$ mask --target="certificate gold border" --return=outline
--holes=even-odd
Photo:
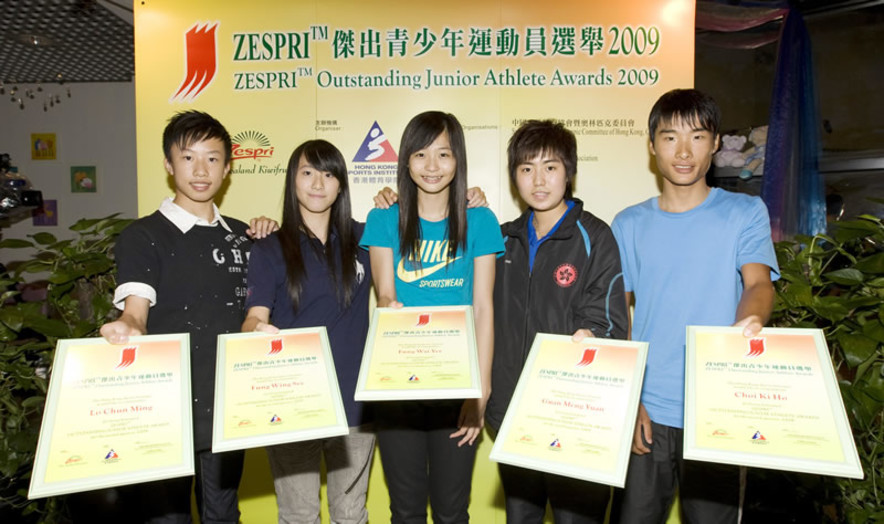
[[[589,338],[577,343],[571,342],[571,336],[538,333],[535,338],[491,452],[489,458],[494,461],[535,470],[618,487],[624,486],[634,432],[635,421],[639,403],[648,350],[648,343],[644,342]],[[533,380],[537,373],[535,366],[542,344],[546,340],[566,342],[578,347],[595,344],[599,346],[615,346],[636,349],[634,361],[631,366],[630,386],[625,392],[628,397],[625,410],[622,414],[622,427],[618,428],[620,434],[618,440],[617,459],[613,472],[545,460],[505,451],[504,447],[513,430],[513,423],[529,382]],[[574,362],[570,362],[570,367],[559,371],[574,371]],[[587,419],[593,416],[588,412]]]
[[[820,373],[817,382],[811,387],[825,390],[828,404],[816,407],[819,411],[828,410],[835,425],[843,457],[843,462],[819,460],[811,456],[799,458],[771,453],[750,453],[742,451],[729,451],[700,446],[697,442],[697,429],[700,422],[696,399],[699,394],[708,395],[716,392],[698,392],[696,370],[698,361],[707,360],[702,354],[715,348],[698,349],[696,342],[697,333],[742,333],[743,327],[729,327],[687,326],[685,398],[684,458],[695,460],[807,473],[812,473],[862,479],[863,473],[823,332],[818,329],[790,328],[764,328],[755,338],[763,338],[766,334],[811,336],[815,343],[815,350],[820,366]]]
[[[28,497],[32,499],[131,484],[194,475],[194,470],[189,335],[185,333],[130,337],[127,344],[112,345],[102,338],[60,339],[57,343],[32,475]],[[54,432],[61,429],[57,423],[59,417],[58,408],[59,400],[64,393],[64,377],[68,363],[66,358],[70,348],[78,346],[105,346],[119,350],[126,346],[140,345],[170,341],[178,342],[179,347],[178,367],[172,371],[180,375],[180,390],[176,393],[180,403],[180,426],[181,448],[180,459],[173,465],[147,468],[136,471],[100,474],[81,479],[49,482],[45,480],[50,461],[50,446]],[[151,434],[139,435],[138,440],[151,440]]]
[[[434,399],[461,399],[481,397],[481,382],[479,370],[473,311],[472,306],[434,306],[427,307],[376,308],[373,314],[365,346],[355,393],[355,400],[360,401],[421,400]],[[468,365],[470,387],[460,388],[448,388],[428,387],[417,384],[398,389],[383,389],[373,388],[370,384],[369,376],[377,367],[372,357],[376,342],[376,336],[381,317],[389,315],[402,316],[414,316],[452,311],[464,311],[466,320],[464,328],[467,345],[463,350],[462,356]]]
[[[347,435],[349,431],[326,328],[322,326],[316,327],[279,330],[278,334],[254,332],[219,335],[217,353],[212,452],[218,452],[261,447],[338,436]],[[320,336],[322,360],[319,364],[324,372],[335,421],[332,425],[324,425],[287,431],[270,431],[266,433],[245,437],[224,437],[224,420],[228,415],[227,400],[235,397],[235,392],[228,391],[230,382],[227,378],[229,370],[227,359],[229,352],[228,341],[239,339],[273,340],[289,335],[316,333]]]

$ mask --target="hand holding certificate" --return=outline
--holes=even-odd
[[[481,394],[473,316],[471,306],[439,307],[376,308],[372,318],[356,389],[355,400],[399,400],[479,398]]]
[[[43,497],[189,475],[193,475],[193,454],[188,334],[132,337],[126,345],[112,345],[100,338],[59,340],[55,355],[29,494],[30,498]]]
[[[492,460],[527,468],[620,487],[624,484],[647,354],[648,343],[589,338],[577,343],[572,342],[570,336],[537,334],[490,455]]]
[[[242,449],[343,435],[349,432],[325,327],[281,330],[278,334],[248,333],[221,335],[218,343],[213,438],[213,452]]]
[[[690,459],[856,478],[863,476],[823,333],[816,329],[765,328],[757,337],[746,339],[739,328],[688,326],[687,335],[684,457]]]

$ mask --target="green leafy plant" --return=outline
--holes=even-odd
[[[36,254],[0,278],[0,343],[0,471],[0,515],[17,511],[22,516],[32,514],[32,521],[57,522],[63,513],[61,499],[52,498],[29,502],[26,497],[27,487],[34,458],[54,349],[58,339],[97,336],[99,327],[114,316],[112,295],[115,285],[111,252],[115,239],[130,220],[112,215],[106,218],[80,220],[69,228],[77,234],[73,239],[60,240],[46,232],[29,235],[30,239],[7,239],[0,241],[0,248],[20,249],[27,248],[36,250]],[[19,291],[30,274],[46,278],[46,300],[42,302],[23,302]]]
[[[780,327],[806,327],[823,329],[828,344],[865,476],[863,480],[837,478],[833,480],[837,487],[838,520],[854,523],[884,522],[884,428],[884,312],[884,225],[880,218],[863,214],[855,220],[838,223],[831,235],[803,236],[776,246],[782,278],[777,283],[777,300],[771,324]]]

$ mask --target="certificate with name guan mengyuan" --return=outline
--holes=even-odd
[[[625,480],[648,349],[648,343],[591,338],[575,343],[566,335],[537,334],[526,361],[490,455],[491,460],[530,469],[619,487],[623,487]]]

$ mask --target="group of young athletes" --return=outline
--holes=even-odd
[[[163,134],[166,171],[174,178],[175,196],[164,201],[156,212],[133,223],[120,235],[115,250],[119,283],[114,299],[123,314],[100,329],[107,341],[123,344],[132,335],[190,332],[197,503],[202,523],[237,523],[240,517],[237,494],[243,467],[243,452],[211,453],[216,335],[242,331],[276,332],[281,329],[323,325],[327,329],[350,432],[346,436],[267,447],[281,523],[319,523],[320,457],[326,461],[329,516],[334,523],[367,523],[366,494],[375,441],[380,451],[393,523],[427,522],[427,501],[435,524],[467,522],[476,443],[486,421],[492,438],[500,426],[536,333],[648,341],[650,348],[625,488],[612,494],[608,486],[501,464],[499,472],[505,495],[507,522],[542,522],[548,503],[557,523],[604,523],[609,504],[611,522],[664,522],[677,489],[685,522],[737,522],[740,485],[739,468],[682,460],[685,325],[742,325],[746,336],[755,336],[771,314],[777,270],[766,208],[760,199],[709,187],[704,179],[719,143],[720,110],[710,97],[691,88],[666,92],[650,110],[649,147],[661,178],[662,194],[620,212],[609,227],[572,195],[578,153],[574,134],[555,121],[527,120],[511,137],[507,148],[509,179],[528,208],[519,218],[500,226],[480,191],[467,190],[467,159],[463,128],[453,115],[436,111],[421,113],[408,122],[400,142],[396,192],[380,192],[365,224],[353,220],[346,163],[339,149],[325,140],[310,140],[296,147],[288,163],[281,225],[262,218],[247,224],[221,215],[213,200],[230,171],[231,139],[224,127],[208,114],[190,110],[173,116]],[[373,282],[379,307],[472,305],[483,394],[479,399],[361,403],[353,398],[369,321],[369,298]],[[190,522],[192,477],[139,484],[124,491],[124,501],[144,522]]]

